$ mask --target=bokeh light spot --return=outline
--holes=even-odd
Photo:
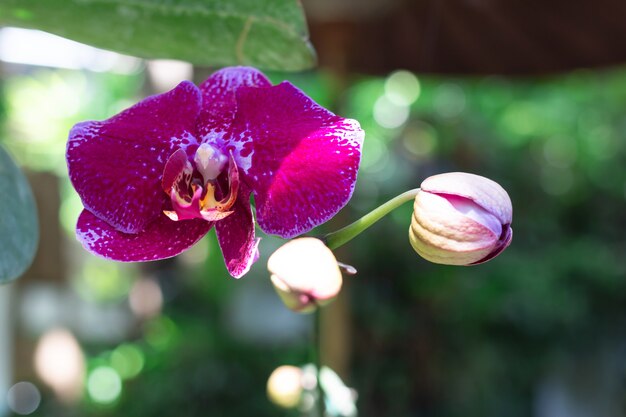
[[[363,146],[363,154],[361,164],[361,169],[368,173],[375,174],[380,173],[386,169],[390,159],[388,151],[385,144],[375,138],[369,138],[370,140],[365,142]]]
[[[39,407],[41,400],[41,395],[39,389],[33,384],[29,382],[18,382],[10,388],[7,394],[7,404],[12,411],[20,415],[28,415],[34,412]]]
[[[129,294],[129,302],[131,309],[136,316],[140,318],[150,318],[158,315],[161,311],[163,303],[163,296],[161,288],[156,280],[144,278],[135,282]]]
[[[516,102],[507,106],[500,120],[507,133],[502,138],[509,144],[515,146],[520,145],[525,141],[525,137],[534,133],[537,116],[535,109],[530,103],[520,102]]]
[[[111,354],[110,362],[112,367],[115,369],[122,379],[128,379],[133,378],[141,372],[145,363],[145,357],[140,348],[133,344],[122,344],[115,349]]]
[[[91,258],[86,261],[83,269],[79,275],[75,277],[73,284],[81,296],[88,300],[105,301],[119,300],[127,295],[131,288],[134,269],[132,265],[122,265],[97,258]]]
[[[447,118],[452,118],[461,114],[465,108],[466,104],[466,100],[464,91],[459,85],[451,83],[443,83],[437,90],[434,99],[433,105],[436,112],[441,116]]]
[[[423,122],[416,122],[408,126],[403,133],[402,140],[403,147],[408,151],[409,155],[417,158],[421,158],[430,156],[436,147],[437,137],[437,132],[431,125]]]
[[[373,112],[374,119],[380,126],[391,129],[402,126],[408,120],[409,114],[409,108],[405,105],[400,105],[391,101],[385,94],[377,99],[374,105]]]
[[[385,96],[393,103],[400,106],[409,106],[415,102],[418,99],[421,92],[421,88],[418,78],[412,73],[404,70],[400,70],[391,74],[385,81]]]
[[[53,329],[44,334],[38,343],[35,352],[35,369],[41,380],[52,388],[61,400],[70,402],[76,400],[80,395],[82,385],[84,378],[84,371],[85,367],[83,354],[76,338],[67,329]]]
[[[174,342],[177,331],[175,323],[167,317],[161,316],[146,323],[144,332],[146,341],[155,349],[166,349]]]
[[[267,382],[267,394],[270,401],[279,406],[285,408],[292,408],[296,406],[300,403],[303,388],[302,383],[303,374],[301,369],[297,367],[284,365],[279,367],[273,371]]]
[[[89,375],[87,382],[87,391],[91,399],[95,402],[101,404],[110,404],[117,400],[121,394],[122,390],[122,385],[121,378],[113,368],[102,366],[93,370]]]
[[[586,137],[589,149],[591,155],[600,160],[610,159],[616,152],[616,145],[611,128],[608,126],[598,126],[589,132]]]

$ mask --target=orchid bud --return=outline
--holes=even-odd
[[[453,265],[472,265],[485,262],[495,257],[510,244],[512,237],[511,223],[512,219],[512,203],[506,191],[497,183],[484,177],[467,173],[454,172],[432,176],[424,180],[414,202],[414,208],[409,235],[411,245],[418,254],[427,260],[435,263]]]
[[[326,304],[336,297],[342,287],[342,276],[336,258],[330,249],[319,239],[308,237],[292,240],[281,247],[272,254],[268,261],[268,269],[271,274],[271,280],[278,294],[287,307],[294,311],[304,313],[312,312],[318,307]]]
[[[268,380],[267,385],[267,394],[270,401],[280,407],[288,409],[296,407],[300,403],[303,390],[302,381],[303,377],[303,373],[302,369],[294,366],[284,365],[274,370]]]

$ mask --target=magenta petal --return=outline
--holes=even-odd
[[[236,99],[237,90],[241,87],[268,87],[272,84],[260,71],[250,67],[228,67],[214,73],[200,85],[203,101],[203,106],[198,125],[198,131],[203,140],[213,143],[219,143],[222,133],[227,132],[235,116],[237,104]]]
[[[236,120],[233,124],[232,139],[241,150],[235,157],[245,180],[255,194],[257,220],[263,231],[288,238],[304,233],[334,216],[350,199],[355,185],[364,135],[357,121],[339,117],[319,106],[298,89],[288,82],[284,82],[277,86],[268,88],[240,88],[238,95],[238,108]]]
[[[147,227],[143,232],[136,234],[128,234],[120,232],[87,210],[83,210],[78,220],[77,229],[77,238],[88,251],[105,258],[118,261],[127,262],[150,261],[172,257],[181,253],[193,245],[205,235],[211,228],[213,224],[202,220],[191,220],[175,222],[162,215]]]
[[[218,239],[228,271],[234,278],[239,278],[249,271],[250,267],[258,258],[258,246],[260,239],[255,238],[255,232],[254,221],[250,207],[250,191],[242,184],[239,190],[238,198],[233,207],[232,206],[233,213],[224,219],[216,223],[216,230]]]
[[[140,232],[160,215],[164,201],[168,199],[161,186],[161,178],[167,158],[178,148],[183,148],[196,141],[192,134],[200,108],[201,98],[199,89],[190,82],[184,82],[170,92],[150,97],[108,120],[84,122],[74,126],[70,133],[67,148],[67,161],[70,178],[87,209],[119,230],[128,233]]]

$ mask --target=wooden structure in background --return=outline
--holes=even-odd
[[[338,66],[350,72],[370,74],[385,74],[397,69],[405,69],[421,73],[481,75],[534,75],[555,73],[580,68],[598,68],[626,63],[626,2],[619,0],[551,0],[304,0],[313,43],[318,53],[320,66],[334,69]]]
[[[37,206],[40,229],[40,241],[36,255],[32,264],[18,282],[21,286],[34,281],[44,281],[50,283],[64,283],[67,279],[67,272],[66,259],[63,252],[64,247],[63,242],[64,238],[59,219],[60,205],[61,205],[59,180],[56,175],[45,172],[30,172],[28,176]]]

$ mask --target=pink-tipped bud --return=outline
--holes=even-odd
[[[287,307],[296,312],[307,313],[314,311],[318,307],[326,304],[336,297],[342,287],[342,276],[334,254],[321,240],[309,237],[293,239],[281,247],[272,254],[268,261],[268,269],[271,274],[271,280],[278,294]]]
[[[472,265],[485,262],[495,257],[510,244],[512,237],[512,203],[506,191],[497,183],[484,177],[467,173],[453,172],[433,176],[424,180],[414,202],[414,208],[409,235],[410,243],[418,254],[431,262],[452,265]]]

